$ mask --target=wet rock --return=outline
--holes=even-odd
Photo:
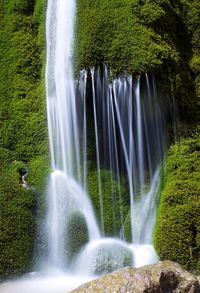
[[[98,240],[91,241],[83,248],[81,252],[77,257],[75,265],[75,271],[77,271],[81,274],[84,272],[85,275],[94,275],[99,276],[107,274],[126,266],[131,266],[133,263],[133,251],[123,242],[117,239],[109,238],[96,239]]]
[[[77,211],[73,213],[72,214],[69,219],[67,224],[66,247],[66,254],[68,258],[71,261],[78,254],[80,250],[88,241],[88,232],[86,220],[84,216],[81,212]]]
[[[115,270],[122,268],[126,266],[130,266],[133,262],[132,257],[132,252],[130,251],[126,248],[115,246],[113,244],[113,247],[106,247],[99,248],[99,249],[96,254],[94,265],[94,273],[98,275],[110,273],[114,271]]]
[[[160,262],[154,265],[148,265],[137,269],[133,268],[124,268],[113,273],[102,277],[98,279],[85,284],[71,292],[76,293],[91,293],[95,292],[116,293],[183,293],[200,293],[200,286],[197,278],[188,272],[183,270],[178,264],[170,261],[163,261],[165,262]]]

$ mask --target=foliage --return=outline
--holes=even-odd
[[[197,129],[192,136],[181,140],[171,147],[169,151],[169,155],[167,161],[167,171],[162,193],[161,198],[154,238],[155,247],[161,259],[169,259],[175,261],[177,261],[189,269],[198,269],[198,264],[200,260],[199,250],[200,252],[200,221],[199,217],[200,197],[200,132],[200,128]]]

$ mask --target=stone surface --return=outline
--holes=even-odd
[[[198,275],[196,276],[199,282],[200,285],[200,275]]]
[[[197,278],[188,272],[183,270],[178,264],[170,261],[163,261],[165,262],[160,262],[154,265],[148,265],[137,269],[133,268],[124,268],[122,269],[85,284],[76,289],[71,292],[75,293],[93,293],[97,292],[114,293],[180,293],[200,293],[200,288],[199,283]]]

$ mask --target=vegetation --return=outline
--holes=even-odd
[[[73,260],[77,255],[80,251],[83,246],[88,242],[88,235],[87,224],[84,215],[80,212],[75,211],[71,216],[67,224],[67,228],[66,251],[67,249],[66,254],[68,258],[68,260]]]
[[[75,69],[76,73],[81,67],[100,66],[103,62],[109,66],[111,77],[123,73],[136,75],[147,72],[153,72],[167,92],[172,91],[180,107],[180,118],[188,123],[187,129],[195,127],[200,115],[200,77],[199,73],[200,65],[200,46],[199,42],[200,34],[200,2],[196,0],[177,0],[173,1],[167,0],[109,0],[101,0],[97,1],[87,0],[77,0],[77,15],[75,57]],[[195,134],[192,138],[183,139],[171,147],[167,164],[166,178],[162,180],[161,204],[158,214],[158,220],[155,233],[155,246],[161,259],[169,259],[177,261],[189,268],[199,268],[199,201],[199,179],[200,173],[199,166],[199,135]],[[130,239],[130,216],[128,212],[125,221],[125,231],[126,239]]]
[[[45,42],[45,14],[46,0],[1,0],[0,5],[0,136],[0,203],[1,207],[0,256],[0,274],[2,278],[15,276],[29,270],[33,260],[33,245],[36,227],[35,222],[37,200],[41,200],[45,184],[44,178],[48,172],[48,162],[47,133],[44,84]],[[76,73],[80,68],[107,63],[112,77],[125,72],[135,75],[146,72],[151,72],[158,76],[161,83],[169,91],[173,90],[181,108],[181,118],[195,125],[200,116],[200,45],[199,41],[200,31],[200,0],[77,0],[77,15],[75,53],[75,67]],[[199,153],[199,129],[193,136],[181,140],[170,148],[167,166],[167,175],[164,181],[155,235],[155,246],[162,260],[167,258],[178,261],[188,268],[200,269],[200,261],[199,250],[200,246],[199,193],[200,186]],[[121,184],[122,199],[118,198],[118,184],[109,171],[101,170],[103,207],[106,235],[118,235],[121,223],[125,221],[126,238],[130,240],[129,201],[125,182]],[[93,167],[88,174],[88,188],[100,224],[100,211],[97,170]],[[27,181],[30,189],[22,188],[22,175],[28,170]],[[72,227],[85,228],[85,222],[79,227],[79,219],[72,219]],[[87,234],[85,239],[79,238],[81,245],[76,247],[70,252],[72,256],[86,240]],[[90,157],[94,156],[94,149],[90,146]]]
[[[18,274],[24,271],[30,269],[32,251],[33,249],[33,241],[35,234],[35,223],[34,219],[36,202],[31,190],[25,190],[20,183],[19,170],[24,166],[21,162],[13,161],[1,171],[0,176],[1,183],[0,187],[1,221],[2,221],[1,228],[1,235],[0,275],[5,276],[9,276],[14,274]]]
[[[199,217],[200,201],[200,128],[196,129],[191,137],[182,139],[170,148],[167,162],[166,177],[163,183],[163,190],[161,194],[161,198],[154,238],[155,247],[161,259],[169,259],[178,262],[183,265],[188,269],[193,269],[200,270],[200,257],[199,253],[200,249],[200,221]]]
[[[113,176],[110,171],[104,170],[102,169],[100,172],[101,180],[102,202],[103,210],[103,214],[105,233],[106,236],[119,236],[121,226],[124,221],[124,215],[128,214],[129,206],[129,194],[127,190],[125,182],[121,182],[120,186],[121,194],[121,199],[119,193],[119,188],[117,180]],[[88,177],[88,192],[92,201],[93,206],[100,226],[101,228],[101,210],[99,190],[98,179],[98,174],[97,170],[90,170]]]
[[[83,1],[79,0],[77,3],[77,51],[78,67],[95,65],[103,62],[109,65],[110,69],[116,73],[129,72],[134,72],[139,73],[151,70],[156,67],[162,64],[164,60],[168,59],[176,64],[180,59],[176,47],[171,44],[166,36],[162,37],[160,33],[155,30],[157,23],[161,28],[161,21],[164,26],[169,26],[169,21],[168,19],[169,13],[165,7],[174,9],[174,15],[178,5],[171,7],[169,1],[148,1],[128,0],[118,1],[114,0],[110,1],[103,0],[94,2],[90,0]]]
[[[44,176],[48,171],[46,153],[47,155],[47,140],[45,110],[44,82],[42,77],[42,67],[44,61],[44,25],[45,1],[15,0],[5,0],[0,2],[0,69],[0,105],[0,115],[1,119],[0,128],[0,134],[1,140],[0,145],[1,151],[0,156],[0,178],[1,230],[0,234],[1,242],[0,269],[0,274],[2,278],[23,273],[29,270],[32,263],[35,227],[36,194],[39,195],[44,186]],[[28,175],[26,179],[31,188],[27,189],[22,187],[22,176],[26,170],[28,170]]]
[[[98,247],[98,249],[96,252],[96,257],[93,265],[94,269],[94,274],[97,275],[107,274],[124,267],[131,266],[133,262],[132,255],[132,251],[126,248],[116,244],[112,245],[106,244],[103,245]]]
[[[185,119],[189,119],[193,121],[199,117],[199,100],[194,91],[199,92],[199,87],[198,83],[194,84],[194,74],[196,77],[196,82],[200,80],[196,71],[199,63],[199,41],[199,0],[190,1],[178,0],[171,1],[167,0],[122,0],[118,1],[114,0],[101,0],[97,1],[87,0],[77,0],[77,19],[76,32],[75,55],[75,67],[76,71],[83,67],[88,67],[105,63],[108,65],[113,76],[123,73],[129,73],[135,75],[146,72],[152,72],[159,77],[160,84],[165,87],[167,91],[173,90],[180,105]]]
[[[126,216],[124,224],[124,236],[125,240],[131,243],[132,239],[132,235],[131,220],[131,212],[129,208],[129,211]]]

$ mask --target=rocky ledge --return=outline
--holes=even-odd
[[[169,261],[164,261],[158,263],[154,265],[148,265],[137,269],[133,268],[124,268],[85,284],[76,289],[71,292],[76,293],[93,293],[97,292],[114,293],[181,293],[200,293],[200,286],[197,277],[182,269],[181,266],[176,263]]]

